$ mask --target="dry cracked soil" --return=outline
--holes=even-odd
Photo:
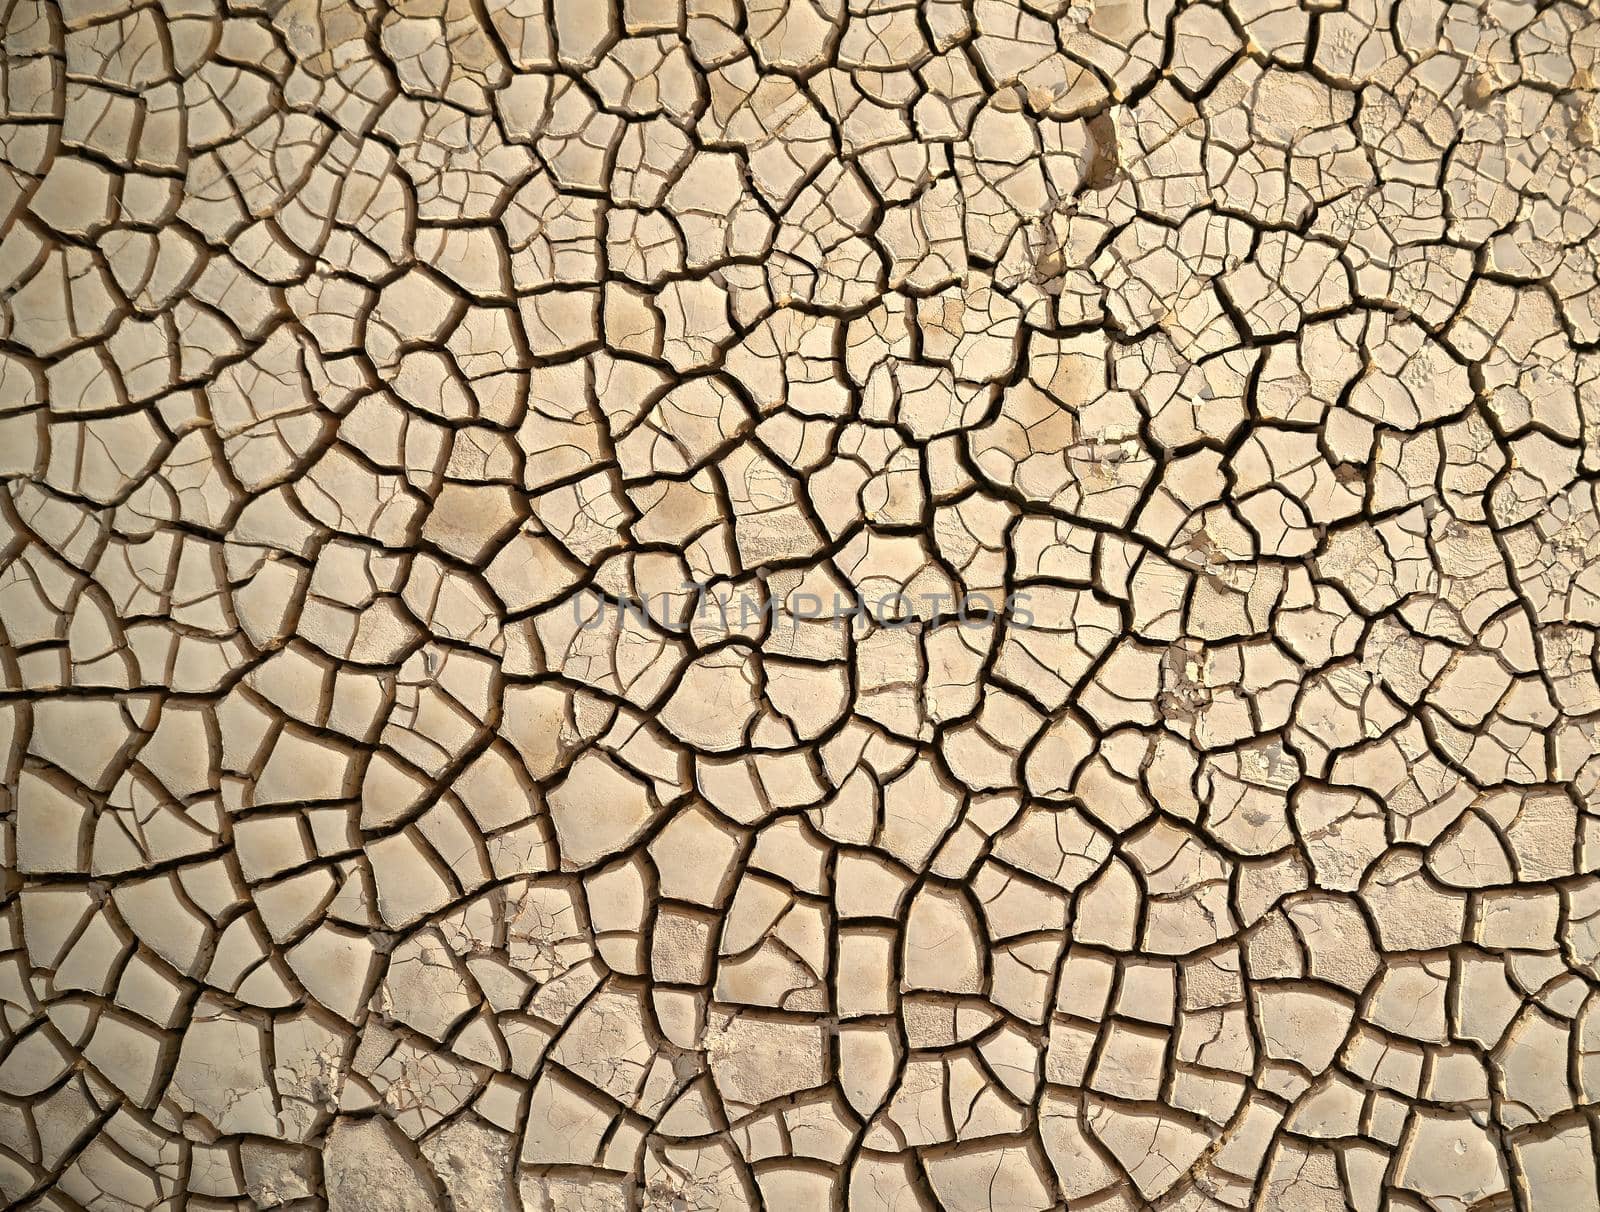
[[[1600,1105],[1600,1],[1477,0],[0,0],[0,1203],[36,1212],[224,1212],[1596,1212]]]

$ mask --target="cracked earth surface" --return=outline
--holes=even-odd
[[[1600,159],[1596,4],[1420,0],[927,0],[275,0],[9,0],[0,11],[0,810],[0,1201],[35,1210],[328,1208],[331,1212],[982,1212],[1595,1210],[1600,1117]]]

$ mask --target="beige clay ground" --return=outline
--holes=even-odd
[[[334,1212],[1224,1212],[1595,1212],[1600,1104],[1600,100],[1600,7],[1584,3],[1169,0],[624,0],[16,0],[0,8],[0,839],[0,1202],[44,1212],[327,1208]]]

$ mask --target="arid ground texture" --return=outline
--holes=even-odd
[[[1600,0],[0,0],[0,1205],[43,1212],[1600,1212]]]

